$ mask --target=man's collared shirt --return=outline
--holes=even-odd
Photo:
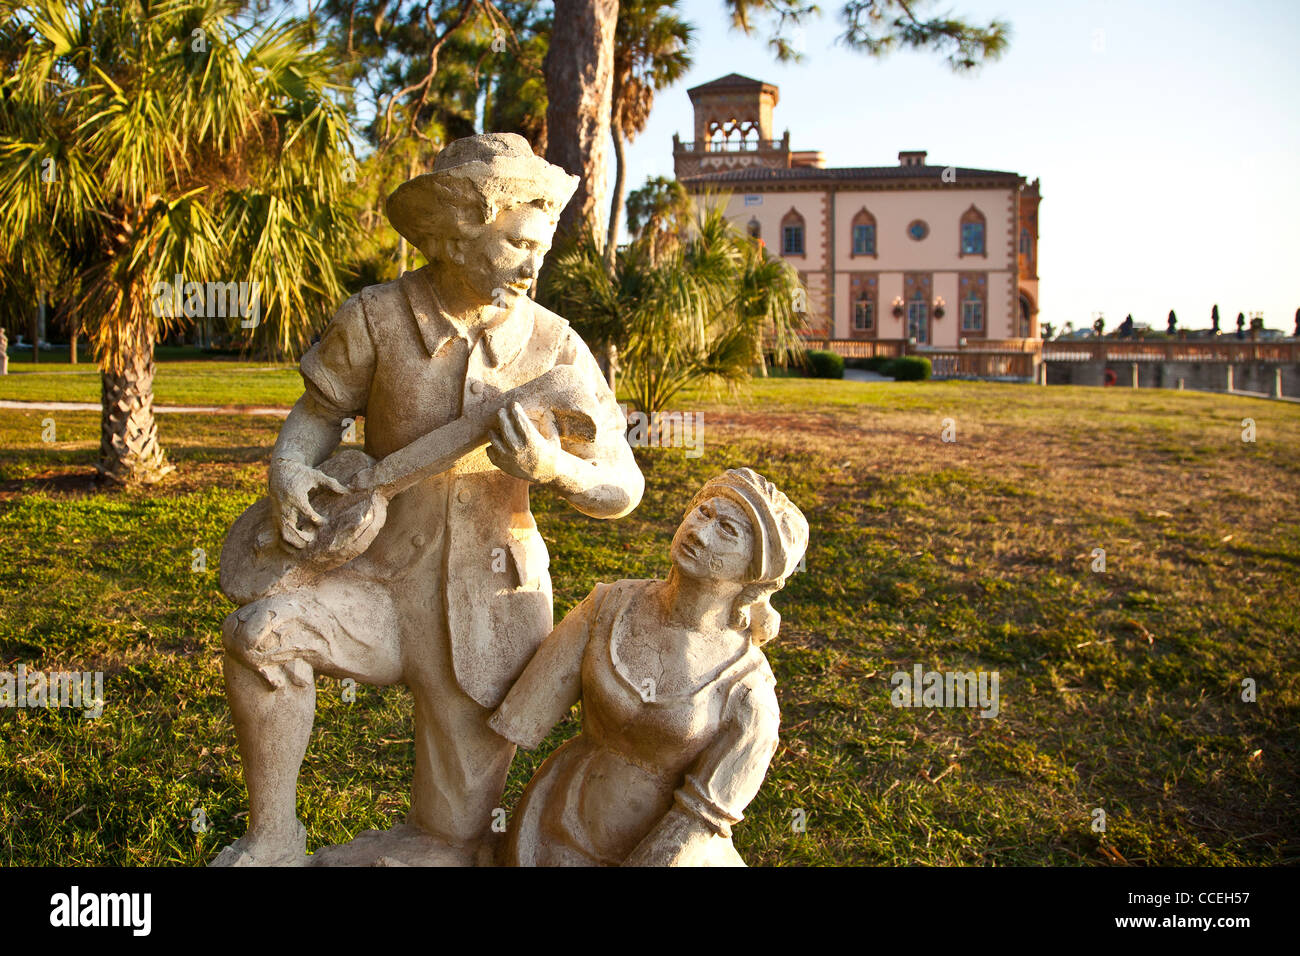
[[[301,370],[307,391],[320,406],[342,418],[365,415],[365,452],[378,459],[562,363],[578,369],[602,408],[595,442],[563,446],[572,454],[607,465],[615,476],[637,469],[625,436],[625,419],[589,350],[564,320],[528,299],[519,298],[499,322],[470,332],[443,313],[428,280],[428,268],[364,290],[342,305],[320,340],[302,359]],[[553,624],[547,552],[529,509],[529,483],[498,470],[480,449],[443,474],[428,478],[392,499],[385,526],[367,552],[348,566],[389,586],[400,605],[427,607],[429,587],[443,587],[446,623],[459,685],[483,706],[495,707]],[[417,630],[425,615],[413,611],[403,618]]]

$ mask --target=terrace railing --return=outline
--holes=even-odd
[[[1037,355],[1031,351],[959,348],[955,349],[923,347],[909,351],[913,354],[928,358],[932,367],[932,377],[936,379],[998,379],[1024,381],[1034,381]]]
[[[906,354],[906,341],[899,339],[875,339],[865,340],[859,339],[821,338],[807,337],[802,340],[809,350],[826,350],[834,352],[844,358],[898,357]]]
[[[1223,362],[1227,363],[1266,362],[1291,363],[1300,361],[1300,341],[1256,341],[1222,338],[1211,340],[1181,340],[1147,341],[1111,339],[1064,341],[1050,341],[1043,343],[1042,353],[1044,361],[1067,362],[1103,361],[1108,362]]]
[[[676,141],[675,150],[683,152],[710,152],[714,153],[745,152],[754,152],[762,150],[788,150],[788,135],[780,139],[721,140],[687,141]]]

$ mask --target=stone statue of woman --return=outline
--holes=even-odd
[[[524,748],[535,748],[578,700],[582,700],[582,732],[547,759],[528,785],[506,835],[502,862],[511,865],[744,865],[731,842],[731,828],[758,791],[777,746],[779,718],[774,678],[760,646],[777,634],[780,618],[769,602],[799,562],[809,541],[806,517],[771,483],[748,468],[731,470],[709,481],[696,495],[669,548],[672,567],[666,580],[626,580],[598,586],[550,633],[488,723],[493,730]]]

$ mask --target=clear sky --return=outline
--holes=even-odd
[[[1005,170],[1041,180],[1039,268],[1041,319],[1060,328],[1067,320],[1082,326],[1100,309],[1111,329],[1130,311],[1136,321],[1162,329],[1172,307],[1182,327],[1208,327],[1211,305],[1219,304],[1225,330],[1233,328],[1237,312],[1263,311],[1267,327],[1291,332],[1300,294],[1300,0],[1112,2],[1101,0],[943,0],[935,8],[982,21],[995,17],[1011,22],[1009,52],[972,76],[956,76],[937,53],[899,51],[879,61],[837,45],[841,0],[826,0],[822,15],[804,30],[804,62],[778,65],[759,34],[749,39],[730,29],[721,0],[681,0],[682,16],[697,27],[695,66],[683,82],[659,94],[647,130],[629,147],[629,190],[653,175],[672,176],[671,134],[694,138],[688,88],[734,71],[780,86],[774,134],[790,129],[792,149],[822,149],[828,166],[894,165],[899,149],[928,149],[928,163]]]

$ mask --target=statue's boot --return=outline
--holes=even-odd
[[[294,839],[288,843],[269,848],[260,846],[255,852],[250,848],[247,835],[224,848],[208,866],[213,867],[231,867],[272,866],[283,867],[306,866],[310,861],[306,851],[306,829],[300,822],[295,820],[296,834]]]

